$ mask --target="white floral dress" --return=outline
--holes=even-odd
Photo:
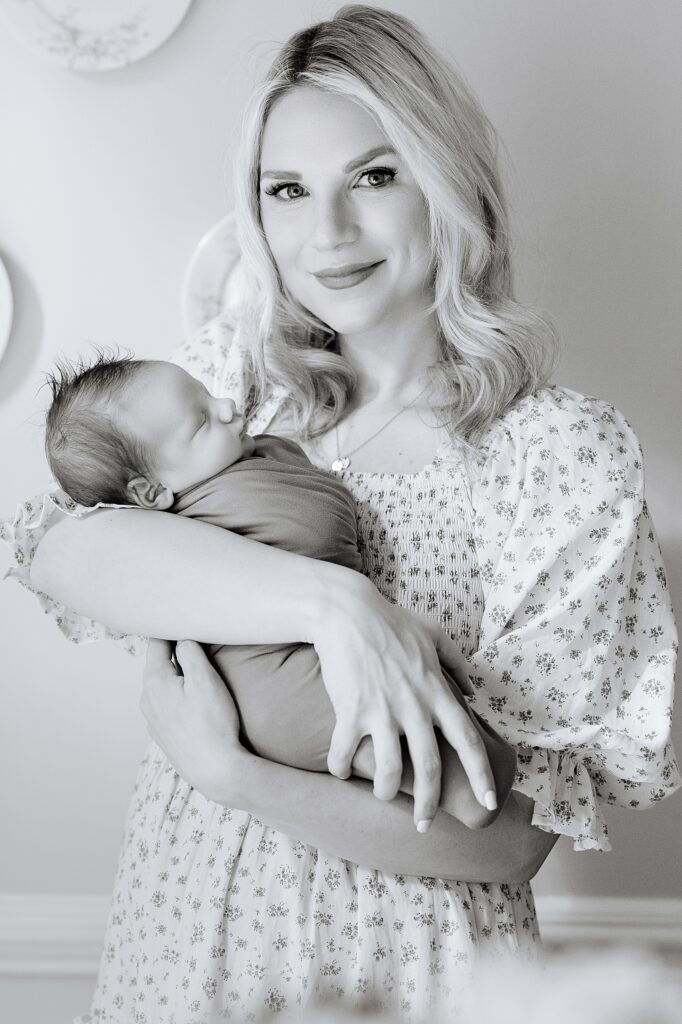
[[[364,570],[387,598],[436,618],[472,658],[476,709],[517,746],[520,754],[516,788],[535,799],[534,824],[572,837],[576,849],[609,849],[600,801],[641,807],[664,797],[680,783],[669,740],[675,636],[660,555],[643,500],[641,453],[629,426],[611,407],[564,390],[547,389],[518,403],[488,432],[476,464],[465,464],[447,444],[422,471],[410,475],[345,473],[343,478],[356,500]],[[88,1021],[146,1024],[206,1024],[223,1020],[254,1021],[328,1000],[396,1009],[409,1020],[451,1019],[472,964],[483,953],[532,955],[538,938],[530,885],[470,884],[383,874],[300,844],[249,815],[210,803],[179,778],[158,748],[152,745],[140,769],[126,827],[96,994]],[[246,409],[251,399],[242,346],[218,320],[176,357],[215,393],[230,393]],[[55,516],[82,511],[57,493],[26,504],[0,534],[15,548],[17,565],[9,572],[28,586],[27,568],[37,541]],[[105,628],[38,596],[65,633],[75,642],[112,636]],[[284,396],[275,394],[250,420],[251,433],[266,429]]]

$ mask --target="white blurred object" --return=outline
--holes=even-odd
[[[228,309],[237,310],[240,304],[244,286],[243,272],[237,240],[234,213],[230,213],[219,221],[203,236],[190,260],[182,286],[182,318],[186,335],[191,336],[222,311]]]
[[[0,259],[0,359],[1,359],[7,346],[11,332],[13,317],[13,296],[9,278],[5,267]]]
[[[678,968],[658,957],[652,949],[613,945],[554,953],[539,963],[483,961],[478,967],[462,1008],[461,1024],[484,1024],[503,1021],[507,1024],[573,1024],[578,1021],[582,1024],[679,1024],[682,1012],[682,979]]]
[[[546,1024],[670,1024],[679,1024],[682,1019],[682,977],[678,966],[658,957],[651,948],[593,946],[582,950],[558,952],[538,961],[531,962],[513,956],[480,961],[473,971],[471,983],[453,996],[453,1013],[448,1017],[410,1018],[410,1024]],[[316,1006],[278,1018],[284,1024],[400,1024],[406,1019],[397,1013],[393,1015],[348,1007],[333,1001],[324,1006]]]
[[[159,47],[176,29],[184,17],[192,0],[104,0],[3,0],[0,9],[13,29],[30,48],[46,58],[72,70],[94,72],[116,69],[140,60]]]

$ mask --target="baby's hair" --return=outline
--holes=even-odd
[[[46,381],[52,393],[52,401],[46,417],[45,450],[50,467],[58,483],[74,501],[89,507],[100,502],[120,504],[131,503],[126,484],[137,475],[149,476],[152,471],[151,457],[145,446],[122,427],[116,414],[117,400],[124,389],[136,380],[149,362],[97,349],[94,360],[59,361]]]

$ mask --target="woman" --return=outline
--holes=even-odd
[[[249,410],[249,430],[288,433],[301,440],[318,466],[335,466],[357,501],[365,571],[373,584],[163,513],[109,510],[56,524],[40,542],[32,582],[68,607],[123,631],[228,643],[313,641],[338,718],[328,777],[300,772],[254,758],[240,747],[235,709],[195,643],[178,645],[184,678],[175,675],[164,643],[151,644],[143,705],[156,746],[141,767],[126,832],[94,1009],[95,1019],[148,1022],[243,1020],[328,999],[395,1006],[412,1020],[454,1011],[473,959],[482,953],[532,953],[537,934],[529,881],[561,832],[581,848],[609,848],[598,801],[644,804],[670,793],[678,780],[668,740],[673,639],[657,545],[646,514],[638,443],[619,414],[602,403],[547,387],[547,329],[512,300],[505,210],[495,166],[493,133],[474,99],[408,21],[365,6],[341,9],[333,20],[296,35],[283,47],[250,113],[239,180],[243,248],[253,277],[246,316],[236,338],[226,323],[211,324],[179,357],[193,372]],[[464,753],[468,738],[440,683],[436,648],[447,658],[447,638],[405,609],[430,615],[470,658],[475,708],[520,750],[516,789],[491,828],[476,833],[437,813],[438,757],[432,722]],[[374,740],[378,802],[364,782],[344,779],[361,736]],[[396,798],[402,731],[416,769],[414,821],[433,824],[425,835],[415,831],[409,798]],[[71,633],[98,628],[70,618]],[[485,770],[474,749],[472,772]]]

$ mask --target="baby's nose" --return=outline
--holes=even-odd
[[[219,418],[222,422],[227,423],[231,422],[237,414],[236,406],[233,400],[229,398],[218,399],[217,410]]]

